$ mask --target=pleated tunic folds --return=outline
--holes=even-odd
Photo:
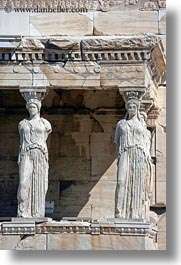
[[[51,126],[49,122],[42,118],[38,118],[40,119],[33,123],[33,122],[27,119],[25,119],[19,123],[20,143],[19,160],[18,158],[19,170],[19,177],[18,200],[18,217],[45,217],[45,197],[47,192],[48,186],[48,153],[46,141],[49,133],[51,132]]]
[[[117,174],[117,182],[115,200],[115,217],[126,219],[145,219],[148,206],[149,195],[151,187],[151,175],[150,152],[150,133],[147,129],[145,123],[141,120],[137,119],[137,121],[133,124],[129,123],[129,120],[123,119],[117,123],[115,134],[115,142],[119,147],[118,158],[117,167],[118,165]]]

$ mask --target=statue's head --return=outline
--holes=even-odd
[[[144,93],[143,92],[133,91],[128,91],[124,93],[123,96],[125,103],[125,105],[127,112],[126,118],[128,115],[129,117],[137,115],[139,119],[139,113],[141,101],[143,97]]]
[[[37,99],[31,99],[27,101],[26,107],[28,110],[31,116],[32,114],[33,116],[37,114],[38,113],[40,113],[41,106],[41,102]]]
[[[126,107],[128,115],[129,115],[133,116],[138,114],[140,106],[140,101],[135,99],[131,99],[126,102]]]
[[[132,104],[136,105],[136,107],[139,111],[140,106],[140,102],[142,102],[138,99],[137,99],[131,98],[133,99],[128,99],[126,102],[126,108],[128,111],[128,107],[131,103]]]

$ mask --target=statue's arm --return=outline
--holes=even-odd
[[[151,160],[151,133],[147,128],[146,131],[146,139],[145,143],[146,147],[145,145],[146,151],[146,152],[148,160]]]
[[[147,160],[148,170],[149,173],[147,177],[147,188],[148,196],[150,199],[152,195],[153,181],[153,168],[151,156],[151,132],[147,129],[146,130],[145,148],[145,151]]]
[[[23,138],[21,129],[22,129],[24,122],[24,120],[23,120],[21,121],[20,121],[18,125],[18,129],[20,137],[19,153],[18,158],[18,166],[20,164],[21,160],[21,154],[22,146]]]
[[[49,135],[52,131],[52,127],[50,123],[50,122],[43,118],[41,118],[45,126],[47,132]]]
[[[116,156],[118,157],[119,150],[120,144],[120,122],[118,122],[116,126],[115,134],[114,138],[114,142],[116,145]]]

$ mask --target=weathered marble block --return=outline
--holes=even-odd
[[[128,34],[143,33],[148,32],[156,34],[158,34],[158,12],[156,11],[149,11],[145,12],[139,11],[111,11],[107,13],[103,13],[101,12],[95,14],[94,21],[94,35],[115,35]]]
[[[162,35],[166,34],[166,10],[165,9],[163,10],[159,10],[159,34],[163,34]]]
[[[133,66],[127,65],[112,65],[111,69],[110,70],[109,65],[104,64],[101,68],[101,81],[100,79],[101,85],[104,89],[112,87],[127,87],[136,86],[141,87],[145,85],[145,66],[140,64],[138,65],[134,64]]]
[[[22,240],[21,236],[12,235],[2,236],[0,234],[0,249],[3,250],[46,250],[46,235],[39,235],[29,236]]]
[[[90,145],[91,151],[91,156],[94,157],[101,157],[114,156],[115,154],[115,146],[112,144],[113,134],[106,133],[100,132],[102,133],[96,132],[98,133],[92,133],[90,137],[90,139],[91,147]]]
[[[166,213],[164,213],[159,216],[158,227],[158,249],[161,250],[166,250],[166,242],[167,244],[166,235]]]
[[[90,148],[89,139],[90,135],[87,133],[82,133],[76,132],[69,135],[60,136],[60,146],[59,148],[60,156],[65,157],[69,157],[74,156],[79,157],[84,156],[88,158],[90,157]]]
[[[45,36],[49,35],[54,36],[73,36],[92,35],[93,33],[93,14],[94,13],[91,12],[83,14],[75,13],[62,13],[34,14],[30,14],[30,25],[32,25],[30,33],[31,36]]]
[[[97,63],[93,62],[67,62],[65,66],[63,68],[62,65],[57,66],[57,70],[55,71],[54,67],[51,65],[41,65],[41,70],[44,74],[48,80],[51,86],[59,87],[62,86],[63,88],[72,89],[78,89],[87,87],[100,89],[100,72],[95,72],[94,70],[96,66],[97,68]],[[61,80],[64,79],[63,83],[62,84]]]
[[[29,14],[28,12],[20,13],[10,12],[12,13],[7,13],[3,10],[0,10],[0,21],[1,21],[0,25],[0,29],[1,35],[14,35],[12,36],[18,35],[22,35],[27,36],[30,34],[29,27]],[[22,22],[23,20],[23,24]]]
[[[61,157],[57,158],[52,161],[50,159],[50,166],[49,175],[51,180],[59,180],[57,179],[66,180],[86,180],[90,179],[90,157],[89,159],[86,157],[77,157],[71,156],[73,157]],[[80,170],[75,170],[75,169],[79,169]],[[70,168],[70,164],[72,165]]]
[[[92,236],[88,235],[54,235],[49,235],[48,238],[48,249],[51,250],[147,250],[151,247],[152,251],[154,248],[154,244],[150,242],[149,238],[143,238],[138,236],[136,237],[124,236],[120,237],[112,235],[96,235]]]
[[[0,69],[0,74],[1,86],[20,86],[25,84],[31,86],[32,83],[32,79],[31,66],[30,69],[23,66],[12,66],[2,65]]]
[[[0,139],[4,139],[2,140],[0,140],[0,151],[2,156],[6,156],[8,157],[11,153],[11,156],[17,156],[17,152],[19,147],[18,146],[19,138],[17,133],[12,133],[14,132],[10,133],[9,132],[1,133],[0,131]],[[5,142],[9,144],[4,144]],[[11,147],[13,146],[14,148]]]

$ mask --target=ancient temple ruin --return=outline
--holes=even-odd
[[[0,31],[0,177],[0,239],[6,238],[6,246],[0,243],[0,249],[28,249],[32,247],[36,249],[55,249],[117,249],[122,250],[164,249],[165,245],[164,237],[165,233],[163,222],[166,210],[165,135],[165,91],[166,73],[165,50],[165,1],[141,1],[92,1],[96,5],[91,7],[88,13],[60,14],[21,14],[25,19],[25,24],[14,29],[8,28],[7,33]],[[125,117],[126,111],[124,98],[129,93],[136,93],[142,95],[140,107],[140,112],[144,115],[146,124],[151,136],[151,148],[150,152],[153,166],[152,194],[149,208],[150,216],[149,220],[121,222],[115,219],[115,198],[117,163],[114,140],[114,135],[117,122]],[[27,220],[21,222],[16,220],[17,212],[17,193],[19,181],[18,164],[17,165],[19,146],[18,123],[28,115],[25,107],[26,103],[22,96],[24,91],[46,92],[46,96],[42,102],[41,115],[52,124],[52,132],[48,138],[49,162],[49,184],[46,199],[46,222],[39,222]],[[17,14],[11,13],[7,14],[1,13],[2,19],[8,18],[12,21]],[[21,235],[29,235],[28,237],[20,241]],[[26,23],[31,26],[26,28]]]

